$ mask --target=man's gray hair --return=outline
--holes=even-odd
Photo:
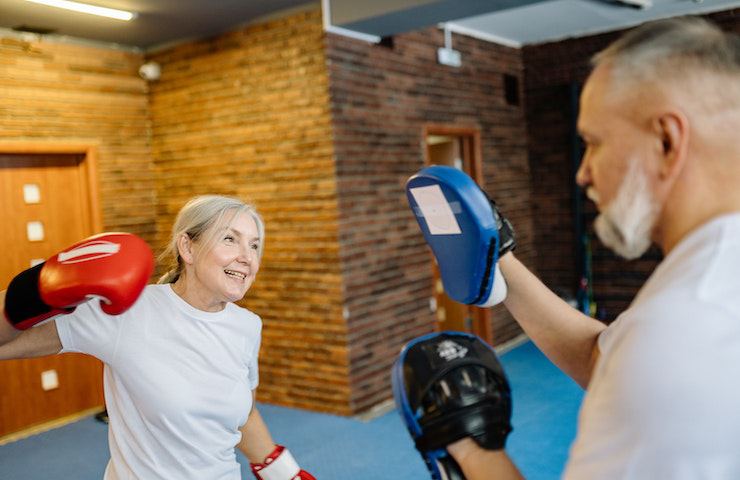
[[[611,67],[612,78],[619,84],[635,81],[654,81],[679,80],[689,72],[700,73],[712,73],[731,77],[740,74],[740,38],[737,34],[725,32],[715,25],[700,17],[680,17],[647,23],[629,32],[592,58],[593,67],[605,64]]]

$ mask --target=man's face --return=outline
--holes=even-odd
[[[608,71],[601,65],[594,72],[587,82],[581,98],[581,108],[578,124],[579,131],[586,145],[586,151],[576,177],[577,183],[587,191],[587,195],[595,202],[600,214],[595,223],[596,232],[603,243],[620,255],[629,259],[639,257],[649,248],[659,209],[651,188],[651,172],[652,138],[641,123],[641,118],[631,100],[608,91],[609,82]]]

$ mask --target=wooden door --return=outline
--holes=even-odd
[[[454,167],[464,171],[480,185],[481,181],[481,167],[479,133],[477,129],[451,126],[438,126],[425,127],[426,157],[426,163],[433,165],[445,165]],[[432,261],[434,285],[434,302],[436,306],[437,330],[448,330],[461,331],[476,334],[489,343],[493,340],[492,335],[490,310],[465,305],[454,301],[445,294],[436,262]]]
[[[5,289],[14,275],[36,262],[44,260],[61,249],[95,232],[96,225],[90,189],[90,169],[86,168],[84,154],[0,154],[0,223],[4,231],[0,238],[0,289]],[[76,354],[66,354],[30,360],[17,360],[0,362],[0,436],[79,412],[94,407],[103,405],[102,386],[102,364],[94,358]],[[41,376],[43,371],[56,371],[59,387],[46,391],[42,389]]]

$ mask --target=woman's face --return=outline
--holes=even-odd
[[[256,223],[250,214],[245,212],[238,213],[235,217],[227,211],[221,224],[214,226],[217,231],[215,246],[207,252],[199,242],[191,242],[192,257],[186,263],[187,301],[197,308],[207,311],[221,311],[227,303],[241,300],[251,286],[259,269],[258,249],[261,241]]]

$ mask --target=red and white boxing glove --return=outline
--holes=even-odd
[[[11,281],[6,294],[4,312],[7,319],[14,328],[24,330],[48,318],[73,311],[76,306],[92,298],[100,298],[102,311],[112,315],[119,315],[132,306],[148,282],[154,267],[153,255],[148,245],[139,237],[126,233],[107,233],[93,236],[75,244],[40,264],[20,273]]]
[[[263,463],[250,463],[251,468],[253,473],[258,480],[316,480],[314,476],[303,470],[299,467],[292,455],[286,447],[280,445],[276,445],[275,449],[264,459]]]

